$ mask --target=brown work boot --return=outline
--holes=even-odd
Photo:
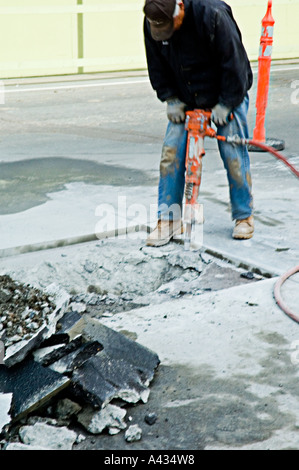
[[[176,235],[183,233],[183,225],[181,219],[172,221],[166,220],[159,220],[155,229],[151,232],[146,241],[146,245],[151,246],[158,247],[166,244]]]
[[[234,229],[233,234],[233,238],[238,239],[249,239],[253,236],[254,230],[254,222],[253,215],[249,217],[241,220],[237,220]]]

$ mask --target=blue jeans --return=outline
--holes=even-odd
[[[169,121],[163,144],[160,166],[160,174],[158,198],[158,218],[165,220],[179,219],[182,215],[182,204],[184,195],[185,175],[185,164],[187,140],[187,134],[184,123],[180,124],[175,124]],[[217,141],[222,160],[227,173],[231,202],[232,218],[237,220],[244,219],[252,215],[253,209],[253,204],[249,154],[246,146],[233,146],[226,142]],[[232,136],[236,134],[243,138],[249,138],[248,132],[247,115],[249,103],[249,99],[247,95],[243,102],[233,110],[234,119],[224,126],[219,126],[217,130],[217,135],[228,136]]]

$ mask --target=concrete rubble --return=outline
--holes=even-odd
[[[127,412],[127,406],[148,403],[150,392],[149,388],[160,362],[159,356],[148,346],[141,346],[130,328],[123,330],[107,326],[106,322],[120,314],[127,314],[145,308],[153,308],[181,298],[191,298],[227,285],[256,283],[262,276],[216,263],[208,254],[197,252],[186,253],[180,245],[173,244],[157,249],[146,247],[135,241],[108,240],[99,243],[82,245],[76,248],[81,260],[79,267],[76,258],[66,264],[61,257],[54,259],[55,252],[51,253],[52,263],[44,262],[42,258],[32,267],[18,264],[18,269],[8,271],[14,278],[13,284],[22,287],[21,278],[27,283],[27,289],[34,289],[36,298],[46,293],[49,306],[46,314],[55,326],[55,332],[47,320],[40,327],[41,335],[32,343],[31,336],[25,341],[21,339],[17,340],[18,354],[4,359],[5,365],[0,368],[0,397],[10,396],[9,410],[11,422],[4,419],[2,429],[3,440],[2,447],[9,450],[43,449],[47,448],[68,449],[78,444],[81,438],[77,428],[90,435],[114,435],[123,433],[127,444],[142,440],[142,424],[133,423]],[[147,410],[143,420],[145,426],[152,427],[160,417],[152,410]],[[55,284],[48,284],[54,270],[57,274]],[[163,321],[170,317],[168,313],[163,316]],[[94,249],[98,254],[97,258],[93,257]],[[74,437],[74,424],[77,433]]]
[[[76,441],[77,435],[75,432],[70,430],[66,427],[59,427],[46,424],[42,423],[35,423],[34,425],[22,426],[19,431],[19,435],[21,440],[25,445],[32,446],[36,446],[52,450],[71,450],[73,445]]]
[[[138,441],[142,438],[142,429],[136,424],[129,426],[125,433],[125,438],[127,442],[131,442]]]
[[[55,331],[57,322],[64,314],[69,301],[69,295],[54,284],[49,285],[47,291],[44,293],[32,287],[14,281],[8,276],[0,276],[2,297],[1,308],[1,324],[0,339],[4,342],[5,350],[4,365],[10,367],[22,361],[32,349],[37,348],[41,343],[52,335]]]
[[[39,289],[17,282],[8,276],[4,279],[7,285],[0,293],[6,296],[6,310],[17,312],[18,297],[14,295],[15,305],[12,305],[10,291],[22,290],[24,300],[26,291],[34,292],[34,298],[37,303],[40,296],[43,301],[47,300],[47,313],[40,323],[37,333],[21,335],[17,338],[12,327],[7,331],[7,322],[3,324],[1,340],[6,348],[3,363],[0,367],[0,434],[4,439],[3,448],[8,450],[43,449],[70,450],[80,437],[76,432],[67,427],[75,421],[90,433],[98,434],[106,430],[112,435],[126,429],[127,425],[124,419],[126,414],[125,404],[130,403],[147,402],[150,392],[149,387],[159,363],[159,358],[155,353],[125,336],[103,325],[99,320],[72,310],[71,297],[67,292],[56,285],[51,285],[45,294]],[[17,322],[22,325],[23,319],[27,317],[29,307],[22,305],[21,314],[15,317],[12,323],[18,329]],[[44,413],[46,408],[54,418],[45,417],[45,422],[38,420],[32,424],[35,414]],[[110,403],[117,400],[118,406]],[[5,302],[1,303],[4,310]]]
[[[124,419],[126,415],[126,410],[114,405],[109,404],[103,408],[99,411],[95,411],[91,408],[85,408],[78,416],[78,420],[90,433],[94,434],[98,434],[102,433],[104,429],[108,429],[109,434],[113,435],[119,432],[127,427]]]

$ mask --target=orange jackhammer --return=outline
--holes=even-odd
[[[198,109],[193,110],[195,111],[187,111],[186,114],[185,128],[188,132],[186,155],[185,190],[185,207],[184,211],[185,239],[184,244],[186,250],[190,249],[191,237],[192,232],[196,224],[201,222],[200,204],[198,202],[199,188],[200,188],[202,172],[202,158],[205,154],[204,145],[204,137],[207,136],[214,137],[216,133],[210,126],[211,122],[211,112]]]
[[[194,230],[195,225],[202,222],[201,206],[198,202],[199,189],[201,184],[202,168],[202,158],[205,154],[204,145],[204,137],[216,138],[218,140],[225,141],[233,145],[250,145],[261,148],[263,150],[269,152],[288,166],[295,175],[299,178],[299,171],[282,155],[274,149],[258,141],[242,138],[237,135],[225,137],[217,135],[215,130],[211,126],[211,111],[206,111],[199,109],[186,112],[185,128],[188,132],[186,155],[185,190],[185,206],[184,213],[185,235],[184,245],[186,250],[190,249],[192,231]]]

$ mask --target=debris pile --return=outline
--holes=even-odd
[[[74,420],[91,434],[98,434],[106,430],[112,435],[126,429],[125,439],[130,442],[141,438],[141,430],[132,424],[128,427],[126,417],[126,404],[146,403],[149,396],[149,387],[159,363],[159,359],[156,354],[123,335],[103,325],[98,319],[74,310],[70,303],[70,295],[52,283],[45,292],[13,280],[8,276],[1,276],[0,281],[1,328],[0,337],[5,347],[5,355],[0,370],[0,434],[3,438],[2,447],[7,450],[30,448],[69,449],[83,438],[68,427]]]
[[[0,276],[0,338],[6,348],[24,339],[29,340],[43,324],[48,324],[48,315],[55,310],[55,306],[50,296],[31,286],[27,286],[11,279],[8,275]]]

